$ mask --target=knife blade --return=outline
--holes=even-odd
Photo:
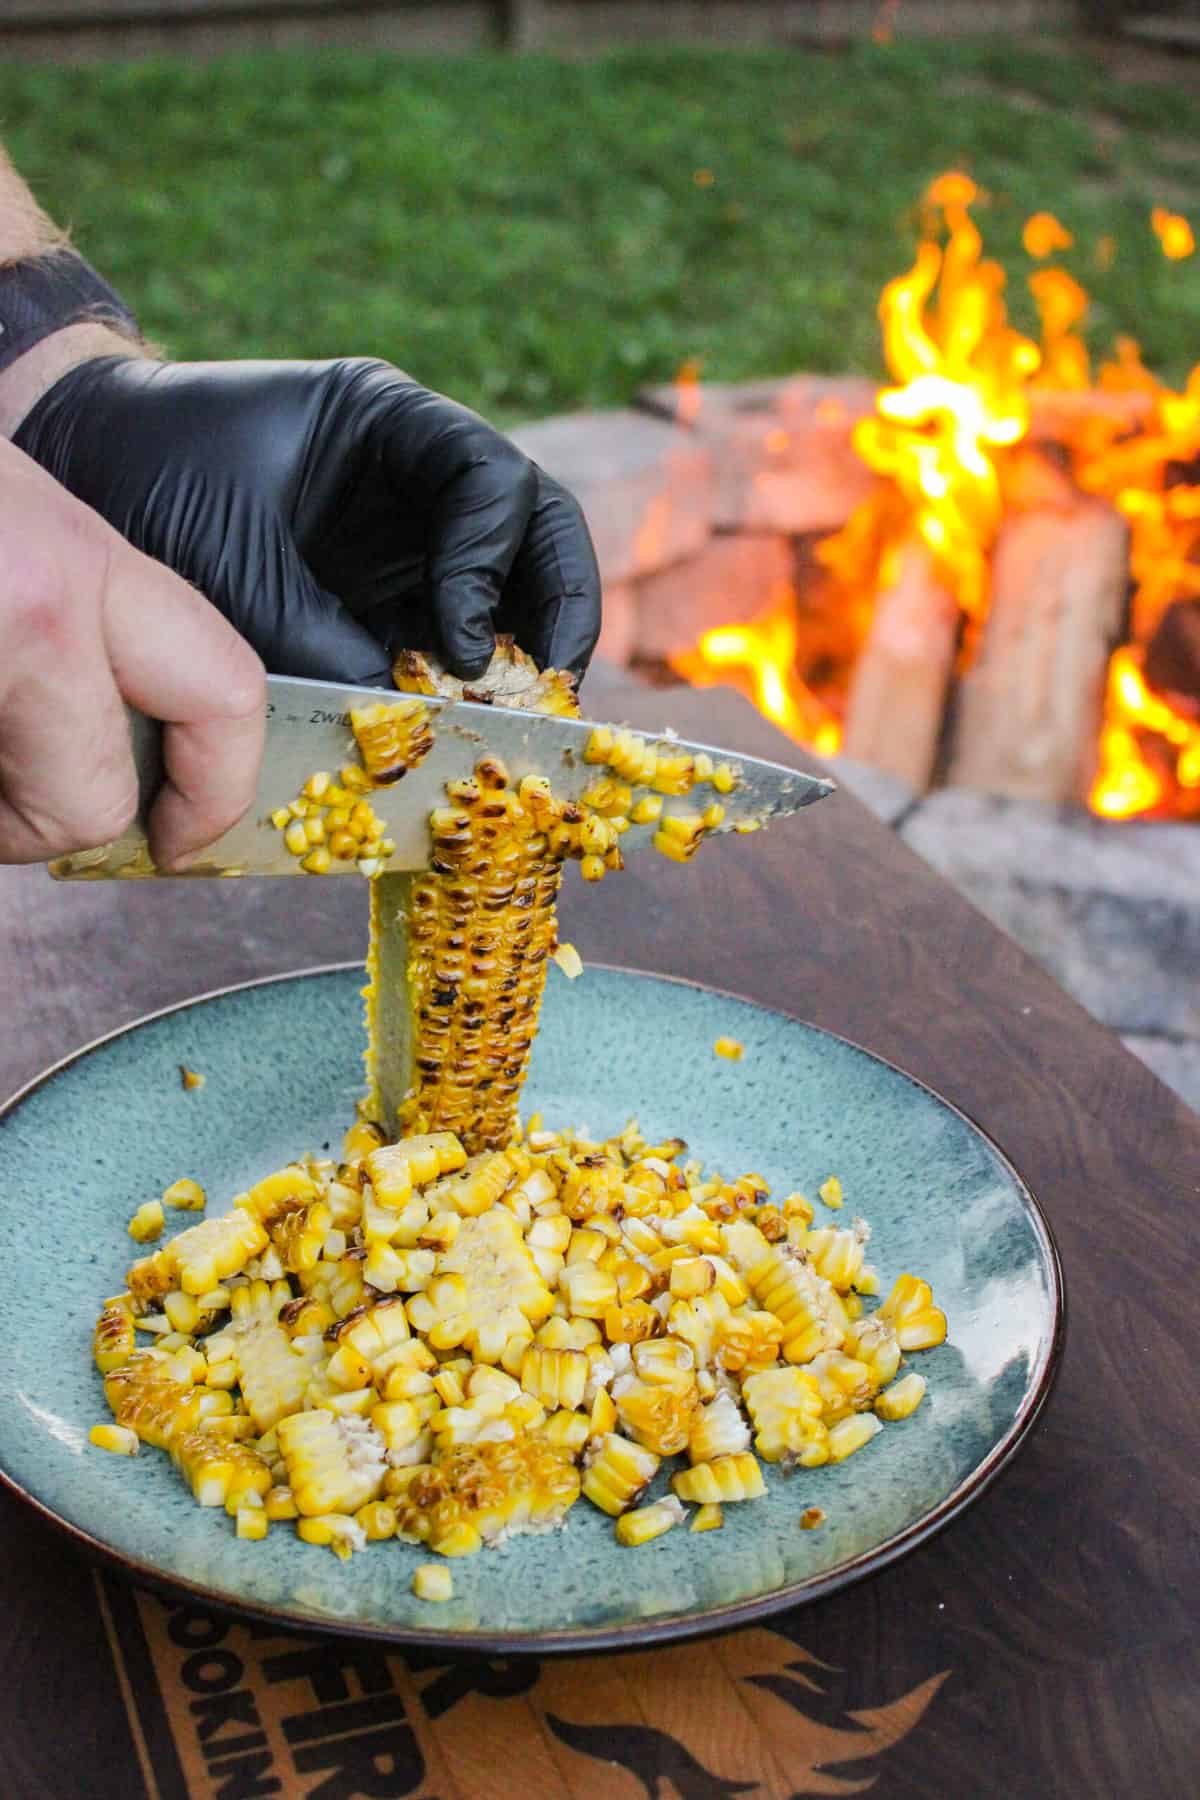
[[[468,776],[485,755],[500,759],[515,782],[527,775],[547,776],[560,799],[577,800],[606,771],[583,758],[596,723],[469,702],[423,697],[435,743],[425,759],[398,782],[372,790],[369,801],[397,849],[386,865],[390,872],[415,871],[428,866],[430,847],[428,814],[445,801],[446,782]],[[181,877],[286,876],[303,873],[269,816],[295,799],[314,770],[336,770],[359,759],[348,716],[352,708],[374,705],[387,696],[374,689],[288,677],[269,676],[266,741],[255,805]],[[727,763],[737,778],[734,790],[722,799],[726,817],[719,831],[743,829],[795,812],[834,790],[833,782],[779,765],[668,736],[640,733],[648,741]],[[131,739],[140,792],[136,822],[114,842],[60,858],[49,865],[56,879],[161,878],[150,858],[145,823],[162,779],[161,729],[143,715],[130,711]],[[632,826],[620,841],[623,855],[650,843],[655,826]],[[690,810],[695,801],[664,799],[664,809]],[[356,865],[347,861],[329,872],[354,873]]]

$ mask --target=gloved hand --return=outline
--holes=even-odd
[[[600,629],[600,581],[590,537],[575,499],[480,418],[381,362],[166,364],[115,356],[83,363],[58,381],[23,420],[14,441],[131,542],[196,585],[252,644],[271,672],[363,683],[384,683],[399,647],[433,649],[456,676],[476,678],[489,663],[496,630],[510,631],[539,664],[584,672]]]

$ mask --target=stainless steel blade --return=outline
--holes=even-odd
[[[397,848],[387,865],[390,871],[418,870],[428,865],[430,847],[428,817],[434,807],[444,803],[446,782],[468,776],[481,757],[499,757],[515,781],[533,773],[549,778],[558,797],[577,800],[605,771],[582,758],[595,723],[431,697],[427,701],[435,744],[423,762],[395,784],[373,790],[369,799]],[[335,771],[358,758],[349,722],[349,709],[388,698],[379,692],[346,685],[270,676],[266,746],[255,805],[184,876],[294,875],[302,872],[269,815],[295,798],[314,770]],[[642,733],[647,739],[728,763],[738,779],[734,791],[722,799],[727,813],[720,830],[728,831],[792,813],[833,791],[833,783],[774,763],[734,755],[716,747]],[[159,876],[150,859],[144,824],[162,776],[159,728],[140,715],[131,714],[134,753],[139,779],[138,821],[114,843],[58,859],[50,869],[60,879],[146,878]],[[631,827],[620,842],[625,855],[649,843],[655,827]],[[664,800],[664,810],[692,810],[695,799]],[[333,873],[354,873],[353,863],[335,864]]]

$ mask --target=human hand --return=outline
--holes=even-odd
[[[19,451],[0,439],[0,802],[0,863],[34,862],[104,843],[120,835],[134,815],[138,794],[124,701],[164,723],[165,781],[149,820],[150,849],[161,869],[213,842],[245,812],[255,796],[265,717],[263,670],[258,657],[205,599],[174,574],[135,549]]]
[[[456,676],[476,678],[489,663],[497,630],[510,632],[539,664],[584,672],[600,629],[600,581],[580,507],[566,491],[477,416],[380,362],[168,364],[115,356],[86,361],[59,380],[25,418],[13,440],[142,550],[193,582],[254,646],[272,672],[364,683],[384,683],[398,648],[434,649]]]

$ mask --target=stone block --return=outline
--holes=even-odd
[[[713,460],[709,447],[692,433],[631,408],[564,415],[522,427],[511,434],[524,451],[577,496],[589,521],[604,582],[622,583],[670,565],[697,552],[710,535],[713,513]]]
[[[1013,936],[1089,1011],[1119,1032],[1186,1039],[1200,1037],[1200,830],[1188,823],[1107,823],[1083,811],[947,788],[927,797],[900,827],[906,842],[964,892],[990,918]]]
[[[641,656],[657,658],[693,648],[703,633],[718,625],[746,622],[779,598],[790,597],[795,555],[789,538],[777,534],[713,536],[695,556],[641,580],[636,587],[635,633],[636,649]]]
[[[874,477],[852,448],[853,425],[873,411],[877,384],[865,378],[799,376],[744,384],[677,385],[650,390],[642,396],[642,404],[690,428],[712,448],[717,476],[715,515],[718,530],[782,531],[793,535],[837,529],[871,490]]]

